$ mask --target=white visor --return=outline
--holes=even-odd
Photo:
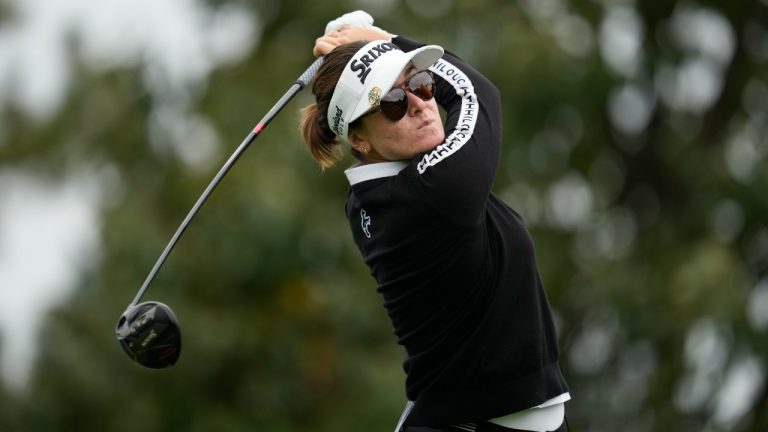
[[[345,67],[333,93],[327,112],[327,119],[330,130],[347,142],[348,125],[362,115],[379,105],[381,98],[388,93],[404,69],[410,62],[418,71],[428,69],[445,53],[442,47],[435,45],[427,45],[406,53],[390,42],[380,40],[371,42],[359,49]]]

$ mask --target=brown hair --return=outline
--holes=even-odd
[[[346,65],[355,53],[367,43],[367,41],[360,41],[338,46],[325,56],[324,60],[317,72],[312,87],[316,102],[306,107],[301,110],[300,130],[311,155],[323,169],[331,167],[342,158],[341,141],[330,128],[327,121],[327,112],[330,101],[336,86]],[[359,158],[360,154],[352,149],[352,154]]]

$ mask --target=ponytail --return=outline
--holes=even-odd
[[[329,126],[327,120],[327,111],[336,86],[347,63],[357,51],[365,45],[368,41],[359,41],[339,46],[327,54],[314,79],[312,90],[316,102],[300,110],[300,131],[311,155],[323,169],[330,168],[342,158],[343,154],[340,138],[336,136]],[[353,150],[352,154],[359,158],[360,154]]]
[[[306,107],[301,110],[300,130],[311,155],[323,169],[329,168],[339,161],[343,155],[340,144],[339,138],[332,132],[327,124],[326,116],[322,115],[317,102]]]

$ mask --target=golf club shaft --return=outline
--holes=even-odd
[[[322,63],[324,58],[320,57],[305,71],[260,121],[236,149],[209,184],[187,215],[165,248],[148,275],[131,304],[134,305],[138,304],[175,245],[193,218],[223,178],[248,147],[255,139],[298,92],[304,88],[312,79]]]

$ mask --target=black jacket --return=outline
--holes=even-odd
[[[346,171],[351,184],[345,209],[355,241],[378,286],[399,344],[405,346],[406,397],[416,402],[407,423],[413,425],[436,425],[484,420],[527,409],[569,391],[558,366],[558,349],[551,313],[536,265],[533,243],[520,216],[491,192],[498,169],[501,143],[501,95],[492,83],[458,58],[448,53],[431,68],[437,81],[436,101],[446,112],[446,141],[429,153],[408,161],[356,166]],[[392,41],[406,52],[421,45],[399,36]]]

